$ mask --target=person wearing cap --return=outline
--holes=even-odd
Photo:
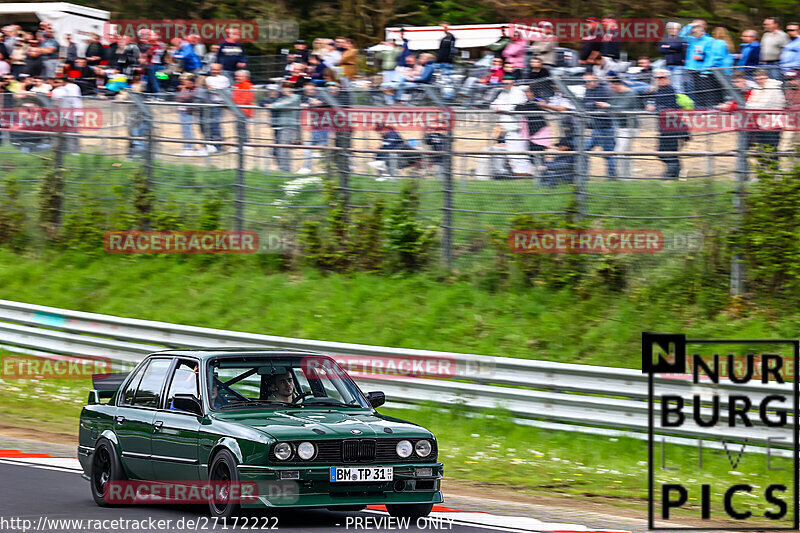
[[[552,23],[548,21],[540,22],[540,31],[537,36],[533,41],[530,48],[533,55],[541,60],[544,65],[551,68],[556,66],[556,54],[555,50],[558,45],[557,38],[554,33]]]
[[[679,109],[675,90],[671,83],[669,70],[655,70],[654,79],[656,86],[656,90],[650,94],[649,99],[653,102],[646,107],[648,111],[662,113],[666,111]],[[681,140],[688,138],[688,132],[684,130],[678,131],[666,127],[666,121],[658,120],[659,131],[658,146],[658,152],[678,152]],[[679,177],[681,172],[680,159],[674,155],[663,155],[658,157],[666,165],[664,179],[675,179]]]

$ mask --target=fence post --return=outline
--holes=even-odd
[[[579,153],[576,167],[577,173],[577,179],[575,197],[575,201],[578,212],[578,219],[584,218],[586,211],[585,203],[586,183],[588,180],[588,157],[585,147],[586,115],[586,110],[581,99],[578,98],[568,87],[558,75],[551,74],[552,81],[562,94],[571,101],[575,108],[576,112],[576,128],[575,135],[578,145],[575,150]]]
[[[57,204],[52,206],[55,212],[52,221],[55,228],[60,227],[63,219],[64,211],[64,191],[65,187],[63,171],[64,167],[64,153],[66,146],[64,132],[59,129],[55,133],[53,148],[53,169],[55,173],[54,181],[47,185],[57,188],[51,196]],[[49,97],[42,94],[35,95],[42,107],[49,108],[54,108],[59,106]]]
[[[338,177],[339,184],[338,185],[343,211],[343,216],[347,219],[350,202],[350,189],[349,178],[350,174],[351,140],[351,131],[337,131],[334,131],[334,144],[339,150],[334,151],[332,156],[334,164],[333,169]],[[317,90],[320,98],[325,104],[333,109],[337,109],[343,107],[340,101],[324,87]]]
[[[222,98],[224,104],[236,119],[238,151],[236,175],[235,196],[235,230],[242,231],[244,226],[245,178],[245,162],[244,149],[247,138],[247,117],[243,112],[235,103],[232,98],[230,90],[211,91]]]
[[[151,111],[146,104],[142,95],[135,92],[131,91],[128,93],[137,113],[141,114],[143,127],[141,132],[129,131],[130,136],[135,137],[145,136],[144,164],[148,191],[152,190],[153,170],[154,138],[153,116]],[[150,219],[143,220],[143,225],[145,230],[150,230]],[[138,141],[129,141],[130,151],[134,152],[133,147]],[[132,135],[132,133],[141,133],[138,135]]]
[[[749,144],[747,132],[739,131],[737,135],[737,166],[736,170],[737,178],[736,192],[733,198],[733,208],[737,215],[737,226],[741,225],[744,209],[745,184],[748,180],[749,169],[748,156]],[[734,254],[731,261],[730,296],[738,296],[744,293],[746,273],[743,259],[740,254]],[[729,96],[736,101],[740,109],[746,108],[743,94],[733,87],[725,74],[719,70],[713,70],[714,74],[717,80]]]

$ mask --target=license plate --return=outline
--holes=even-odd
[[[393,467],[330,467],[330,482],[370,482],[393,481]]]

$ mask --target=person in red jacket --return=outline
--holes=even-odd
[[[255,104],[253,85],[250,79],[250,71],[241,69],[234,72],[234,77],[235,81],[232,93],[232,99],[237,106],[254,106]],[[252,118],[254,115],[254,110],[250,108],[242,108],[241,110],[247,117]],[[249,138],[247,132],[247,126],[245,123],[243,131],[243,137],[242,142],[248,142]],[[252,151],[253,147],[245,146],[243,151]],[[236,147],[232,147],[231,150],[233,152],[237,151]]]

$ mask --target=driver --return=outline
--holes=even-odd
[[[280,402],[292,403],[295,399],[294,388],[294,381],[291,372],[288,372],[272,376],[272,381],[270,385],[270,393],[267,400],[281,401]]]
[[[213,409],[218,409],[229,403],[228,399],[221,394],[219,385],[218,380],[215,376],[212,382],[211,393],[210,398],[211,404]]]

